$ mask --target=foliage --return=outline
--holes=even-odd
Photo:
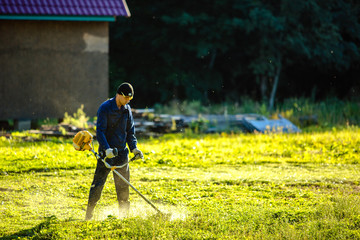
[[[349,125],[360,125],[360,102],[344,101],[334,98],[330,99],[317,103],[312,102],[308,99],[300,98],[302,99],[288,99],[278,106],[274,114],[280,114],[291,119],[295,123],[301,126],[307,127],[307,125],[301,123],[301,118],[305,116],[306,117],[314,117],[312,124],[321,128],[326,128],[339,127]]]
[[[227,102],[220,104],[214,104],[204,105],[199,101],[187,101],[181,102],[177,101],[173,101],[166,105],[156,104],[154,108],[156,113],[160,114],[189,115],[214,114],[221,114],[219,115],[253,113],[260,114],[272,119],[277,118],[279,114],[283,117],[288,119],[297,125],[303,128],[311,127],[312,130],[319,129],[330,129],[334,127],[360,125],[360,103],[356,101],[344,101],[334,98],[330,98],[320,102],[315,102],[307,98],[294,98],[286,99],[277,105],[277,106],[273,111],[269,111],[266,105],[252,100],[248,98],[240,98],[238,102],[233,103]],[[303,121],[304,117],[308,119],[308,122]]]
[[[160,138],[141,140],[139,144],[145,155],[145,160],[131,163],[133,185],[165,213],[172,213],[169,217],[160,217],[136,194],[131,191],[132,210],[129,217],[118,219],[114,184],[110,175],[101,199],[95,211],[95,220],[83,222],[88,194],[96,161],[91,153],[74,151],[70,140],[58,139],[23,141],[24,134],[16,134],[11,138],[0,137],[0,193],[0,238],[5,239],[156,239],[339,239],[356,239],[360,237],[359,163],[360,155],[360,129],[355,126],[327,132],[292,134],[228,134],[206,135],[166,135]]]
[[[130,19],[119,19],[110,26],[110,42],[111,82],[113,86],[122,81],[129,81],[134,84],[137,94],[133,102],[136,107],[150,107],[156,103],[166,103],[172,100],[199,101],[203,104],[237,101],[238,95],[246,95],[252,99],[266,101],[271,97],[273,101],[290,97],[314,96],[319,99],[330,97],[346,98],[351,93],[355,96],[359,89],[358,80],[360,32],[359,14],[360,6],[356,1],[336,0],[285,0],[281,1],[247,0],[200,1],[192,2],[176,1],[156,3],[139,0],[134,0],[129,6],[133,14]]]
[[[81,128],[87,128],[89,127],[88,124],[89,117],[87,117],[85,112],[84,111],[84,105],[82,104],[80,108],[74,113],[73,112],[73,116],[70,115],[66,112],[65,111],[63,123],[72,125],[73,126]]]

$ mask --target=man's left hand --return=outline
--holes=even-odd
[[[143,153],[138,149],[136,148],[132,150],[132,152],[134,155],[134,160],[140,159],[144,159]]]

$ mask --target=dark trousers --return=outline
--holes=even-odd
[[[92,218],[94,209],[101,196],[102,191],[104,187],[108,175],[112,169],[107,168],[104,163],[100,160],[98,160],[97,165],[95,172],[94,177],[90,190],[87,208],[86,215],[85,219],[88,220]],[[129,197],[129,186],[117,175],[113,172],[114,179],[117,196],[118,204],[119,202],[120,213],[126,214],[128,211],[130,206]],[[105,160],[112,166],[117,166],[122,165],[128,161],[128,155],[121,155],[114,158]],[[127,180],[130,181],[130,176],[129,165],[123,166],[125,167],[114,169],[118,172]]]

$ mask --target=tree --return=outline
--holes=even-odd
[[[269,109],[273,109],[278,89],[285,81],[290,82],[288,69],[298,69],[294,66],[310,67],[318,72],[335,71],[345,71],[359,61],[359,5],[356,1],[344,0],[234,0],[151,2],[140,0],[133,0],[130,5],[132,17],[128,19],[120,19],[110,26],[110,42],[111,82],[120,81],[119,78],[133,82],[137,90],[137,98],[148,105],[157,102],[166,102],[172,99],[198,99],[205,103],[214,101],[237,100],[242,93],[248,93],[251,86],[255,86],[264,101],[268,101]],[[327,81],[326,77],[312,80],[314,83]],[[293,86],[298,87],[301,83],[294,83]],[[288,73],[285,79],[283,72]],[[290,76],[302,74],[298,72]]]
[[[274,106],[275,97],[282,69],[288,65],[304,60],[309,61],[313,64],[325,68],[330,68],[334,66],[338,68],[347,68],[359,55],[358,47],[352,42],[346,42],[342,37],[341,22],[338,21],[337,17],[339,13],[349,12],[350,5],[342,1],[294,0],[284,0],[280,1],[255,1],[253,5],[248,5],[248,14],[243,20],[244,30],[255,48],[249,48],[248,54],[251,58],[249,66],[256,78],[261,80],[260,85],[263,99],[267,99],[265,95],[266,91],[267,80],[273,85],[268,99],[269,103],[269,109],[272,110]],[[358,26],[352,24],[355,29],[359,32]],[[348,51],[352,52],[349,57]]]

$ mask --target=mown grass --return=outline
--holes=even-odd
[[[89,153],[74,151],[70,140],[53,138],[48,141],[24,141],[15,136],[11,139],[0,138],[0,237],[4,239],[209,239],[360,239],[360,166],[360,128],[351,127],[326,132],[291,134],[262,134],[166,135],[157,139],[140,140],[139,147],[145,154],[145,160],[131,163],[132,174],[131,180],[135,187],[146,196],[162,211],[171,214],[168,218],[160,216],[132,190],[130,197],[132,203],[130,217],[118,219],[114,184],[110,175],[92,221],[83,222],[89,189],[95,166],[95,158]]]

